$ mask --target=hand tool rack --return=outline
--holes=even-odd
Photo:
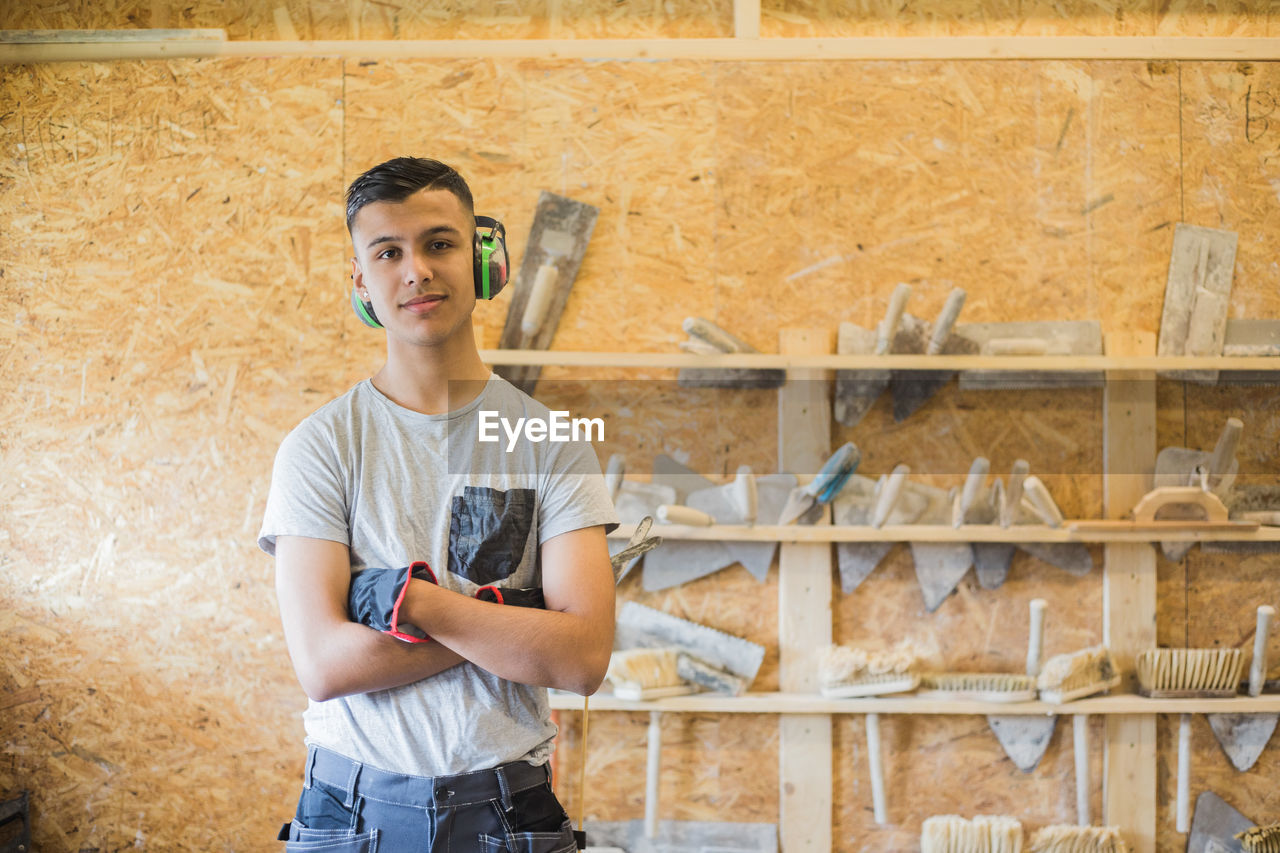
[[[1156,541],[1280,541],[1280,528],[1229,531],[1163,530],[1159,531],[1091,530],[1072,532],[1068,521],[1062,528],[977,526],[898,526],[878,529],[821,524],[809,527],[765,525],[693,527],[655,524],[654,533],[672,539],[780,541],[779,630],[781,691],[735,696],[692,695],[642,702],[595,696],[591,707],[601,711],[778,714],[780,731],[780,839],[783,850],[831,850],[832,716],[839,714],[985,715],[994,712],[991,704],[972,701],[941,701],[908,696],[834,700],[821,698],[803,658],[831,641],[831,583],[812,583],[813,578],[829,578],[834,568],[829,543],[862,541],[1011,542],[1087,542],[1103,544],[1104,640],[1127,680],[1118,693],[1057,706],[1037,701],[1000,705],[999,714],[1105,715],[1106,723],[1105,778],[1124,780],[1124,784],[1104,784],[1103,824],[1120,826],[1135,853],[1155,851],[1157,812],[1157,714],[1264,713],[1280,711],[1280,695],[1226,699],[1152,699],[1136,696],[1132,663],[1139,650],[1156,646]],[[639,368],[726,367],[785,369],[789,380],[829,379],[836,369],[892,369],[1104,371],[1104,514],[1111,519],[1121,518],[1150,488],[1150,476],[1131,472],[1153,470],[1156,450],[1155,378],[1158,372],[1203,369],[1274,372],[1280,385],[1280,359],[1260,357],[1157,357],[1152,333],[1108,339],[1106,356],[933,356],[925,366],[922,356],[832,355],[825,331],[786,329],[780,335],[780,354],[721,355],[483,350],[486,363]],[[815,470],[830,449],[830,400],[821,381],[789,381],[779,391],[779,470]],[[552,706],[568,712],[580,707],[575,697],[556,695]],[[622,528],[611,535],[624,538],[630,531]]]

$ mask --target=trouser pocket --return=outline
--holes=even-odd
[[[337,833],[330,831],[312,831],[301,827],[297,840],[287,842],[285,846],[286,853],[378,853],[378,830],[373,830],[363,833]]]
[[[571,853],[577,849],[570,821],[566,820],[559,832],[514,832],[501,839],[484,834],[480,838],[480,853]]]

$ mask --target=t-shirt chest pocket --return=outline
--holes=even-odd
[[[462,495],[452,497],[449,548],[449,571],[478,585],[494,584],[510,576],[520,567],[535,516],[536,494],[533,489],[514,489],[505,491],[482,487],[466,486]]]

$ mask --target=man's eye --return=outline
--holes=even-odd
[[[430,243],[432,250],[437,251],[443,251],[447,249],[452,245],[449,241],[439,240]]]
[[[398,254],[398,250],[393,248],[389,248],[380,253],[378,257],[384,259],[390,259],[396,257]]]

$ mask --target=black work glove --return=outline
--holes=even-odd
[[[438,584],[437,577],[425,561],[417,561],[407,567],[398,569],[368,568],[352,576],[348,599],[348,609],[351,620],[407,642],[420,643],[431,639],[415,626],[399,624],[399,609],[410,579],[414,578]]]
[[[545,609],[545,603],[542,588],[502,588],[494,586],[484,586],[477,590],[474,597],[483,601],[513,606]]]

